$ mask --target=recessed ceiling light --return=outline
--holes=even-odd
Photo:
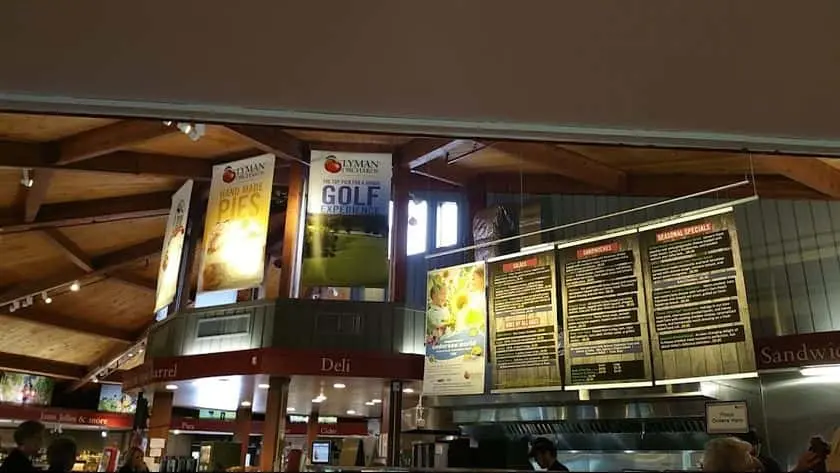
[[[251,402],[247,401],[243,401],[242,403],[241,401],[241,406],[244,407],[249,407],[251,406]]]
[[[293,407],[287,407],[286,410],[288,412],[294,412],[295,410],[295,408]]]
[[[263,389],[269,389],[271,385],[263,383],[258,385],[258,388]]]
[[[80,290],[80,284],[78,281],[74,281],[70,286],[69,288],[71,292],[76,292]]]
[[[403,392],[409,394],[414,393],[414,389],[412,388],[408,388],[408,387],[403,389]]]
[[[354,410],[348,410],[346,411],[347,415],[355,415],[356,413],[356,411]]]
[[[167,390],[177,390],[178,388],[178,386],[173,384],[169,384],[165,386],[166,391]]]
[[[371,403],[372,401],[375,404],[381,404],[382,402],[382,400],[380,399],[372,399]]]
[[[342,389],[346,388],[346,385],[343,383],[335,383],[334,385],[333,383],[333,388],[338,389]]]
[[[372,401],[367,401],[369,402],[365,402],[366,407],[367,406],[372,406],[376,404]]]

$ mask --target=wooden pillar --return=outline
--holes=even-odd
[[[286,416],[290,380],[288,378],[272,377],[269,382],[262,444],[260,456],[260,471],[280,471],[285,440]]]
[[[186,309],[188,305],[191,293],[191,275],[198,247],[202,237],[207,208],[207,199],[205,194],[209,189],[209,185],[196,183],[193,188],[188,216],[185,226],[184,246],[182,251],[177,283],[176,295],[169,314],[176,314]]]
[[[240,465],[246,466],[245,462],[248,450],[251,429],[252,413],[251,406],[242,406],[236,410],[236,415],[234,441],[241,443],[241,452]]]
[[[403,382],[398,380],[393,380],[389,383],[387,403],[383,408],[384,425],[387,425],[387,466],[399,466],[400,460],[401,427],[402,413],[402,398]]]
[[[305,224],[305,200],[308,172],[308,166],[293,161],[290,166],[288,194],[281,262],[280,286],[278,298],[293,298],[298,296],[299,263],[301,256],[302,231]]]
[[[171,423],[172,412],[174,393],[170,391],[159,391],[154,393],[152,400],[151,413],[149,420],[149,445],[155,439],[162,439],[166,443],[168,439]],[[164,444],[160,457],[166,456],[166,445]]]
[[[394,167],[392,182],[393,216],[391,247],[391,253],[389,287],[389,301],[400,303],[404,303],[406,299],[407,271],[407,254],[408,207],[410,199],[409,187],[410,171],[398,165]]]
[[[320,431],[319,416],[319,407],[317,404],[313,404],[312,410],[308,418],[305,443],[304,444],[304,455],[311,463],[312,444],[316,441]]]

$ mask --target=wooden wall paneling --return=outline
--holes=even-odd
[[[814,329],[811,307],[804,270],[799,239],[799,234],[796,227],[797,223],[794,215],[791,201],[776,201],[776,208],[780,230],[782,250],[787,274],[787,281],[792,301],[794,321],[796,333],[811,333]]]
[[[840,287],[840,250],[838,246],[837,234],[832,227],[831,206],[835,204],[831,202],[812,202],[811,208],[814,224],[814,230],[816,237],[816,246],[823,273],[823,287],[825,291],[828,305],[827,313],[831,322],[831,330],[840,330],[840,291],[836,290]]]
[[[810,202],[798,201],[791,202],[798,240],[800,257],[804,274],[805,286],[808,298],[813,328],[815,332],[832,330],[832,326],[828,306],[825,284],[825,278],[822,265],[817,246],[815,228]]]

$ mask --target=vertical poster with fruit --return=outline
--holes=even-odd
[[[479,394],[484,392],[486,358],[485,354],[487,335],[486,324],[485,267],[483,262],[479,262],[429,271],[427,277],[427,300],[425,344],[424,395],[448,395]]]
[[[555,267],[556,256],[553,245],[522,253],[488,260],[489,283],[488,288],[489,319],[491,334],[491,355],[492,377],[491,389],[495,392],[532,390],[536,388],[562,389],[562,382],[558,344],[558,328],[557,285]]]
[[[186,225],[193,185],[193,180],[188,180],[173,196],[165,233],[157,281],[155,312],[157,312],[171,303],[174,299],[177,289],[178,276],[184,242]]]
[[[54,388],[54,381],[50,378],[40,376],[14,372],[0,371],[0,403],[9,403],[16,404],[45,406],[50,404]]]
[[[213,171],[204,232],[198,292],[245,289],[257,286],[263,281],[265,269],[264,260],[275,163],[275,155],[267,154],[212,167]]]
[[[104,412],[127,413],[134,414],[137,407],[137,397],[129,393],[123,391],[120,385],[101,384],[99,401],[97,410]]]
[[[377,153],[340,153],[312,151],[300,283],[305,287],[335,286],[342,287],[387,287],[389,275],[388,254],[389,206],[392,171],[392,155]]]

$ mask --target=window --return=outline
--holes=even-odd
[[[453,246],[458,243],[459,219],[457,202],[440,202],[437,207],[436,218],[436,247],[439,248]]]
[[[428,218],[428,205],[425,200],[421,201],[410,200],[408,207],[407,248],[407,255],[417,255],[425,252],[427,248]]]

